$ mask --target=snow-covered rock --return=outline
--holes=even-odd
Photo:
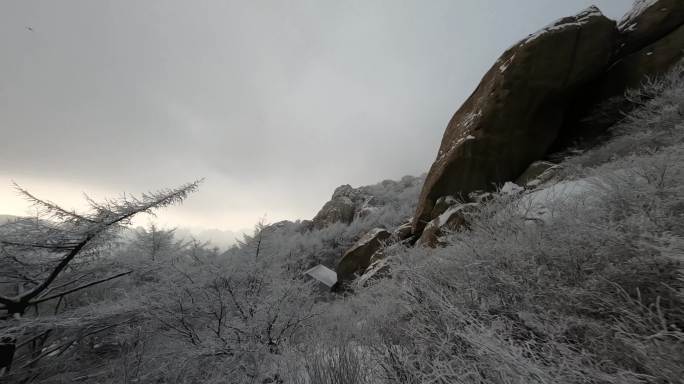
[[[337,271],[338,281],[351,280],[356,274],[360,274],[370,265],[370,261],[373,254],[381,248],[385,242],[391,235],[388,231],[382,228],[376,228],[369,231],[350,248],[343,256],[337,267]]]
[[[427,224],[434,218],[433,211],[439,198],[449,195],[463,197],[476,190],[489,191],[494,186],[516,178],[534,161],[545,155],[557,138],[563,125],[563,116],[570,100],[581,87],[596,79],[609,66],[617,34],[616,23],[602,15],[598,8],[592,7],[576,15],[561,19],[523,40],[503,53],[486,74],[474,92],[453,116],[446,129],[436,159],[427,176],[414,217],[414,234],[419,235]]]
[[[411,220],[409,220],[409,221],[399,226],[392,231],[392,237],[397,241],[402,241],[409,238],[411,236],[412,232],[412,227]]]
[[[545,182],[549,181],[560,168],[560,165],[545,161],[535,161],[523,173],[523,174],[516,179],[516,184],[529,188],[534,188]]]
[[[509,181],[504,184],[501,188],[499,192],[503,194],[510,195],[515,195],[523,192],[524,188],[520,186],[515,183]]]
[[[444,235],[445,231],[454,231],[468,226],[468,215],[477,209],[481,205],[476,203],[469,203],[452,206],[439,216],[429,222],[425,228],[416,244],[435,248],[439,243],[439,238]]]
[[[541,37],[549,33],[560,31],[570,28],[577,29],[575,28],[580,28],[584,25],[592,21],[592,18],[597,17],[603,17],[603,15],[599,8],[595,6],[591,6],[574,16],[570,17],[565,17],[557,20],[538,31],[530,35],[526,38],[522,40],[522,44],[528,44]]]
[[[618,27],[620,34],[620,43],[618,49],[618,56],[624,56],[635,52],[655,42],[680,27],[684,24],[684,1],[680,0],[636,0],[633,7],[619,22]]]
[[[321,209],[312,220],[312,228],[321,229],[335,223],[349,224],[355,220],[375,214],[383,207],[392,204],[404,203],[403,199],[415,196],[418,192],[417,190],[423,181],[423,177],[404,176],[400,181],[386,180],[374,185],[363,186],[355,188],[347,184],[336,188],[331,198]]]
[[[389,276],[390,270],[390,264],[387,259],[379,259],[372,262],[363,274],[356,282],[358,287],[365,287],[369,286],[372,282],[378,279]]]
[[[436,202],[434,207],[431,213],[431,217],[434,218],[442,214],[451,207],[455,205],[460,204],[459,200],[453,196],[449,195],[438,198]]]

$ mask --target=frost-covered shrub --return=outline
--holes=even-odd
[[[312,342],[295,360],[296,364],[290,364],[288,375],[288,382],[295,384],[373,384],[373,378],[369,374],[369,362],[365,352],[352,343],[346,341],[334,344],[329,344]]]
[[[613,130],[613,137],[606,143],[564,163],[563,181],[523,194],[498,193],[477,212],[469,229],[449,234],[446,247],[436,249],[392,247],[386,251],[392,259],[391,279],[381,280],[350,297],[324,304],[315,329],[319,338],[336,336],[373,351],[369,356],[378,369],[369,373],[375,383],[678,383],[684,375],[684,276],[684,126],[682,119],[683,83],[680,67],[666,79],[647,85],[642,105]]]
[[[286,269],[292,273],[301,273],[307,269],[318,264],[323,264],[331,268],[336,266],[344,252],[368,231],[378,227],[391,229],[407,221],[414,212],[424,177],[415,177],[407,176],[398,181],[387,180],[374,185],[358,188],[365,193],[373,196],[373,209],[369,210],[366,216],[355,218],[350,224],[334,223],[320,229],[302,230],[300,222],[293,223],[276,228],[267,226],[268,236],[264,238],[263,253],[265,258],[269,260],[278,260],[287,265]],[[248,236],[237,246],[226,252],[227,257],[234,252],[238,252],[242,249],[256,246],[254,236]]]
[[[430,251],[418,248],[403,250],[403,265],[394,267],[394,279],[381,282],[371,288],[376,295],[400,296],[403,303],[391,309],[400,322],[375,330],[389,339],[378,363],[387,368],[389,382],[543,383],[677,383],[684,375],[684,282],[682,272],[684,244],[684,146],[684,125],[674,122],[675,113],[666,119],[673,140],[640,135],[636,130],[624,132],[630,138],[615,137],[613,143],[645,140],[648,151],[637,144],[598,166],[578,169],[560,184],[546,186],[545,190],[520,195],[500,194],[483,206],[468,230],[450,234],[446,247]],[[656,129],[653,115],[636,112],[631,123]]]
[[[66,295],[57,304],[30,307],[21,322],[13,318],[0,319],[0,329],[27,339],[10,377],[40,383],[92,382],[107,383],[497,383],[607,383],[679,383],[684,375],[684,133],[682,107],[684,85],[681,66],[665,79],[649,84],[633,101],[643,104],[612,130],[611,140],[563,163],[563,180],[528,192],[496,194],[474,213],[468,229],[447,234],[445,247],[433,249],[396,244],[386,249],[391,275],[353,293],[331,294],[302,279],[302,271],[318,262],[332,267],[347,248],[372,227],[392,227],[406,220],[413,212],[420,185],[411,179],[363,187],[376,196],[377,207],[348,225],[338,223],[319,230],[303,230],[302,223],[261,224],[233,248],[222,254],[199,242],[178,242],[168,230],[160,243],[154,230],[142,232],[130,246],[112,247],[105,254],[71,266],[54,290],[79,285],[96,270],[103,278],[112,266],[132,271],[117,280]],[[39,258],[12,259],[13,254],[3,253],[1,272],[23,280]]]

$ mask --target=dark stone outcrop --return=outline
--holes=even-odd
[[[578,138],[591,143],[600,138],[608,128],[618,122],[638,105],[623,95],[630,89],[638,89],[647,78],[653,78],[664,74],[684,57],[684,0],[640,0],[635,3],[634,9],[627,14],[619,24],[618,41],[610,67],[597,79],[580,92],[581,96],[576,99],[568,112],[568,118],[554,147],[555,150],[562,150]]]
[[[402,224],[393,230],[392,235],[393,239],[396,241],[402,241],[408,239],[412,234],[412,222],[410,221],[403,224]]]
[[[350,185],[343,185],[335,189],[330,201],[327,202],[313,219],[313,227],[317,229],[323,228],[333,223],[340,222],[348,224],[351,223],[359,207],[367,197],[360,191],[351,187]]]
[[[438,199],[437,200],[431,212],[431,218],[435,218],[448,210],[451,207],[460,203],[458,199],[450,195],[446,195],[448,196],[443,196]]]
[[[369,266],[359,278],[356,283],[358,287],[367,287],[371,285],[376,281],[380,279],[389,277],[391,271],[390,264],[387,259],[378,259],[373,261]]]
[[[619,121],[635,105],[622,95],[629,89],[638,88],[647,78],[662,75],[684,58],[684,0],[638,0],[631,11],[618,24],[603,16],[595,6],[575,16],[562,19],[525,39],[506,51],[484,77],[474,92],[452,118],[444,134],[438,155],[429,172],[422,190],[413,224],[414,235],[420,235],[426,224],[441,212],[436,206],[439,198],[452,195],[462,199],[475,190],[487,191],[520,176],[533,161],[541,159],[551,151],[560,150],[580,138],[590,143],[601,138],[606,129]]]
[[[438,198],[448,195],[463,197],[476,190],[490,190],[496,185],[514,179],[522,173],[530,163],[542,157],[554,142],[562,125],[566,106],[576,90],[601,74],[610,62],[617,33],[616,23],[602,15],[597,8],[592,7],[574,16],[562,19],[508,49],[487,73],[477,88],[453,117],[447,127],[437,157],[428,174],[420,197],[413,225],[414,234],[419,234],[432,218],[431,213]]]
[[[387,230],[381,228],[377,228],[368,232],[347,251],[342,258],[337,267],[338,281],[348,281],[354,278],[355,274],[362,274],[371,263],[371,258],[383,245],[384,241],[388,239],[391,235]]]
[[[400,181],[385,180],[377,184],[354,188],[349,185],[343,185],[335,189],[330,201],[325,204],[313,219],[312,229],[321,229],[335,223],[349,224],[353,221],[374,214],[382,206],[404,203],[400,199],[410,196],[423,182],[423,177],[404,176]]]
[[[638,51],[669,34],[684,24],[684,1],[680,0],[636,0],[631,11],[625,15],[618,25],[620,33],[618,46],[616,50],[618,58],[625,56]]]
[[[599,102],[614,96],[622,95],[628,89],[639,88],[646,78],[659,76],[664,74],[675,64],[684,58],[684,24],[663,37],[635,52],[622,58],[610,67],[598,84],[598,92]],[[684,7],[684,0],[681,5]]]

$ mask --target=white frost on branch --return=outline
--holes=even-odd
[[[80,213],[65,209],[54,203],[37,197],[15,184],[16,190],[37,209],[38,215],[34,218],[21,218],[0,226],[0,260],[6,269],[11,269],[15,279],[20,278],[25,289],[12,297],[0,293],[0,309],[12,314],[21,314],[30,306],[59,295],[49,295],[51,285],[70,264],[76,260],[94,254],[111,242],[123,226],[127,225],[136,214],[143,213],[152,214],[152,210],[180,203],[191,193],[197,190],[202,179],[173,189],[167,189],[145,194],[140,197],[128,196],[96,202],[86,197],[90,208],[90,212]],[[40,267],[40,271],[23,272],[27,265]],[[83,287],[94,285],[90,283]]]

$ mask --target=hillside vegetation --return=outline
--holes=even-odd
[[[17,192],[36,207],[36,217],[0,218],[0,383],[359,384],[428,383],[507,384],[684,384],[684,11],[682,0],[636,0],[633,8],[618,24],[593,7],[556,21],[515,44],[501,55],[448,123],[435,160],[426,175],[355,188],[348,185],[338,187],[312,220],[260,223],[227,251],[156,225],[130,230],[131,218],[181,203],[201,186],[202,179],[171,189],[98,201],[86,197],[88,211],[72,212],[16,186]]]
[[[449,235],[446,246],[435,250],[415,248],[397,250],[396,255],[404,267],[395,268],[393,279],[378,283],[353,300],[361,306],[368,301],[365,320],[377,338],[367,348],[378,360],[379,374],[392,382],[427,383],[680,383],[684,375],[684,281],[682,277],[684,257],[684,67],[680,66],[666,80],[650,83],[640,93],[631,95],[641,106],[611,130],[614,136],[602,145],[564,162],[559,178],[532,191],[517,194],[499,193],[475,214],[469,229]]]
[[[139,232],[132,241],[92,252],[58,277],[53,291],[62,291],[94,276],[105,276],[112,271],[129,271],[122,277],[36,304],[17,316],[0,321],[0,332],[17,340],[11,370],[3,378],[11,382],[54,383],[92,382],[103,383],[577,383],[680,383],[684,374],[684,304],[682,271],[684,234],[684,66],[679,66],[667,77],[650,83],[629,97],[639,107],[610,130],[610,138],[598,146],[567,158],[552,179],[528,189],[504,187],[469,215],[469,226],[445,235],[437,249],[396,243],[383,250],[390,264],[389,278],[373,279],[343,294],[332,294],[302,275],[305,267],[332,260],[370,228],[395,226],[409,219],[419,188],[382,189],[382,183],[372,188],[386,204],[349,224],[337,223],[322,229],[305,229],[303,223],[258,224],[254,233],[222,255],[205,243],[176,241],[172,232],[153,227]],[[4,277],[11,282],[34,272],[28,264],[17,266],[15,256],[5,252],[0,260]],[[14,286],[5,281],[3,295]]]

